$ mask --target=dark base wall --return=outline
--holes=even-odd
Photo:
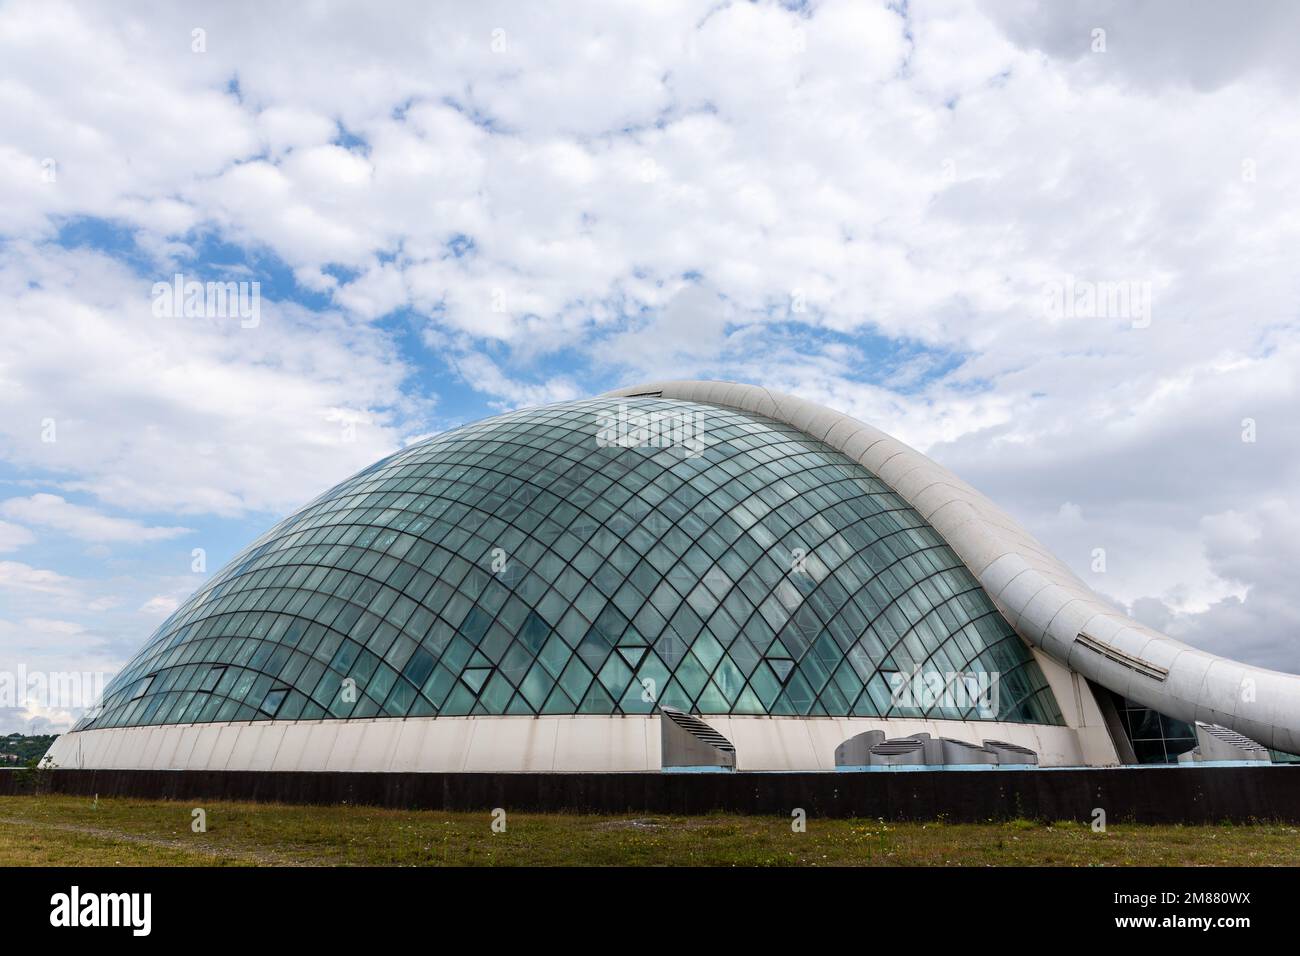
[[[1105,809],[1107,822],[1205,822],[1265,820],[1300,822],[1300,767],[1265,766],[1196,768],[962,772],[854,773],[748,773],[470,774],[97,770],[0,771],[0,794],[42,793],[173,799],[178,801],[225,800],[320,804],[352,804],[450,810],[491,810],[693,814],[716,811],[788,816],[794,808],[803,808],[808,816],[967,821],[1014,818],[1091,821],[1095,807]]]

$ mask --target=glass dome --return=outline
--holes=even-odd
[[[464,426],[406,448],[336,486],[253,543],[172,614],[106,690],[104,702],[75,729],[223,721],[474,715],[647,714],[661,704],[702,714],[911,717],[1063,723],[1055,700],[1030,652],[954,553],[920,515],[864,467],[793,427],[751,413],[680,401],[601,398],[523,410]],[[931,699],[897,691],[920,673],[997,675],[993,710],[942,693]],[[676,429],[636,431],[657,415]]]

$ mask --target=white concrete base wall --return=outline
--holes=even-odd
[[[491,772],[628,772],[661,770],[660,729],[658,716],[496,716],[312,721],[263,721],[89,730],[60,736],[48,753],[56,767],[80,769]],[[740,770],[834,770],[834,751],[841,742],[866,730],[881,729],[892,738],[922,732],[974,742],[996,739],[1027,746],[1038,753],[1042,767],[1084,765],[1086,750],[1074,728],[980,721],[890,720],[863,718],[733,717],[705,716],[705,720],[735,744]]]

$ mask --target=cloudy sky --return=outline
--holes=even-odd
[[[1294,56],[1300,5],[1275,3],[818,2],[794,3],[501,4],[95,5],[43,0],[0,4],[0,671],[116,671],[172,608],[259,531],[337,481],[412,440],[497,411],[586,395],[656,376],[761,382],[852,413],[930,454],[1000,502],[1090,583],[1141,619],[1189,642],[1261,665],[1300,671],[1300,445],[1297,304],[1300,287],[1300,60]],[[257,317],[160,311],[156,286],[178,274],[199,282],[259,282]],[[67,727],[66,708],[0,708],[0,730]]]

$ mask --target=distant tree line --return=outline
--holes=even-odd
[[[49,748],[58,735],[25,735],[18,733],[12,733],[6,736],[0,736],[0,755],[16,755],[18,760],[0,759],[0,767],[7,765],[14,766],[24,766],[32,760],[40,758]]]

